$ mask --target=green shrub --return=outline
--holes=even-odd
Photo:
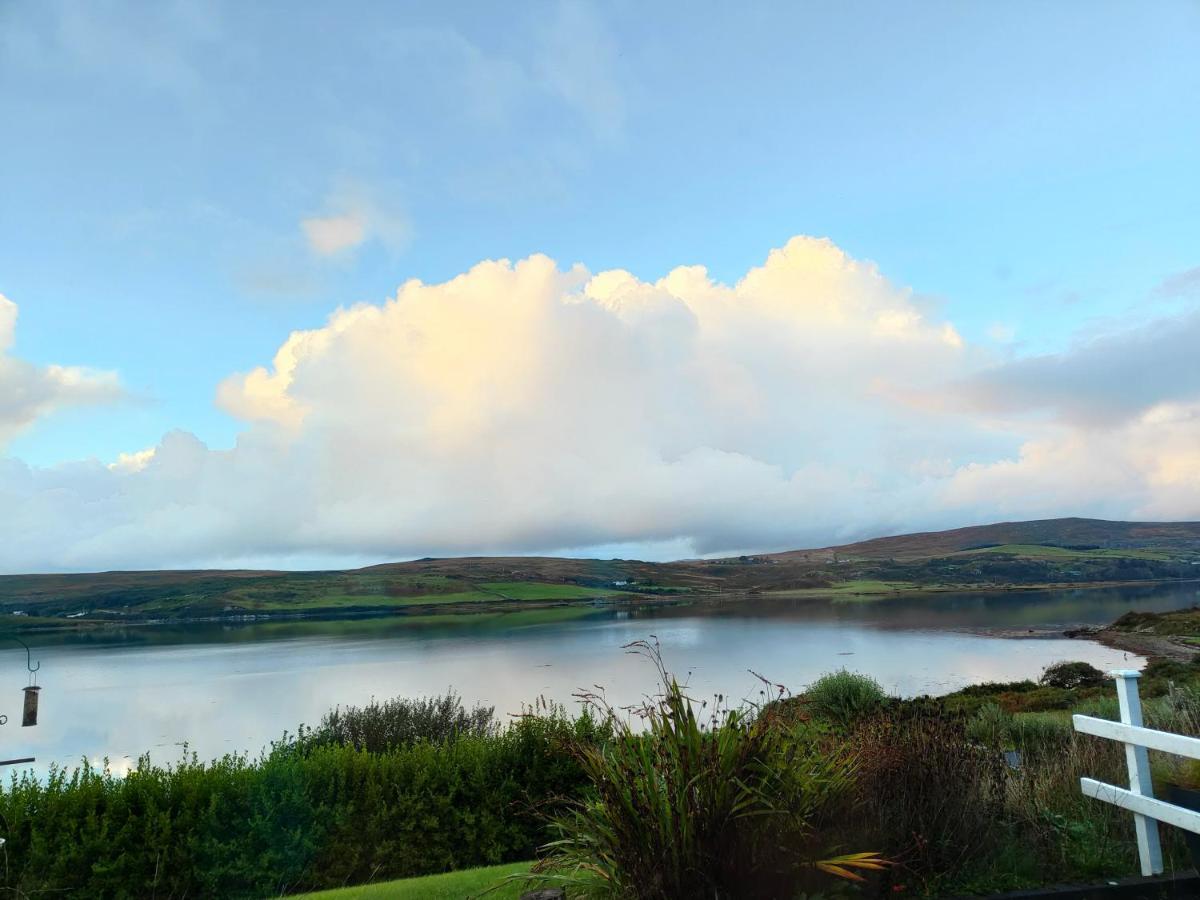
[[[663,684],[663,695],[642,710],[646,729],[639,732],[620,719],[614,740],[602,745],[582,744],[576,750],[594,793],[554,821],[559,838],[547,846],[548,855],[536,868],[538,874],[556,876],[596,894],[639,900],[670,900],[687,897],[736,898],[795,896],[806,881],[855,869],[881,868],[873,853],[828,858],[819,826],[834,819],[835,804],[849,792],[851,768],[844,754],[824,752],[772,715],[745,708],[731,709],[719,703],[704,719],[663,666],[656,647],[640,642],[630,646],[654,660]],[[606,714],[612,712],[600,697],[592,698]]]
[[[208,764],[189,757],[174,766],[158,766],[145,757],[124,779],[85,764],[70,773],[56,769],[42,781],[28,773],[15,777],[0,795],[0,817],[7,856],[2,885],[16,895],[59,893],[104,898],[256,897],[531,858],[548,836],[544,817],[586,789],[587,780],[576,756],[565,749],[605,740],[607,729],[588,715],[568,721],[559,710],[541,710],[542,714],[522,717],[505,729],[459,737],[441,744],[423,740],[376,754],[348,745],[281,742],[257,759],[232,755]]]
[[[468,711],[463,706],[460,697],[451,690],[441,697],[416,699],[396,698],[379,703],[373,699],[364,707],[338,707],[326,714],[317,728],[304,734],[304,741],[311,744],[349,746],[373,752],[380,752],[422,741],[440,743],[464,736],[487,737],[495,732],[494,707],[477,706]]]
[[[850,672],[844,669],[819,677],[804,693],[812,714],[839,725],[845,726],[878,710],[887,697],[879,683],[869,676]]]
[[[958,697],[981,697],[986,698],[1002,693],[1020,693],[1032,691],[1037,689],[1037,683],[1030,680],[1023,680],[1012,682],[985,682],[964,687],[948,696],[949,698]]]
[[[1150,679],[1190,680],[1196,675],[1195,662],[1185,663],[1164,658],[1150,659],[1142,671],[1143,680]]]
[[[1069,690],[1082,687],[1095,687],[1105,684],[1108,680],[1105,674],[1095,667],[1088,663],[1080,661],[1056,663],[1045,668],[1039,680],[1042,685]]]

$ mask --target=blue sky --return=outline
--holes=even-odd
[[[116,402],[77,404],[24,424],[0,451],[38,470],[91,458],[107,464],[182,428],[214,450],[231,448],[248,423],[214,402],[219,383],[269,362],[293,330],[321,328],[339,306],[382,303],[410,279],[445,282],[484,260],[547,254],[563,269],[580,262],[592,273],[621,268],[650,283],[680,265],[703,264],[713,279],[731,284],[796,234],[827,238],[852,260],[869,261],[924,314],[947,322],[992,365],[1070,351],[1092,336],[1128,332],[1196,308],[1187,273],[1200,265],[1200,63],[1200,7],[1195,3],[804,3],[722,4],[558,3],[499,4],[65,3],[0,3],[0,292],[20,309],[11,355],[33,366],[70,365],[116,374],[124,393]],[[1031,438],[1023,432],[995,451],[947,454],[956,464],[993,462]]]

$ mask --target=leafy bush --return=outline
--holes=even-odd
[[[695,706],[665,669],[656,647],[639,641],[630,647],[654,660],[665,690],[641,710],[646,730],[638,731],[620,719],[614,741],[577,746],[577,753],[594,793],[554,820],[558,837],[536,871],[560,877],[607,896],[653,900],[693,897],[719,898],[793,896],[801,885],[821,872],[858,879],[854,869],[880,869],[882,863],[871,853],[828,858],[822,852],[819,825],[833,818],[835,803],[849,792],[851,767],[844,754],[824,752],[775,717],[719,703],[702,721]],[[612,712],[602,698],[588,696],[606,715]]]
[[[441,697],[415,699],[399,698],[378,702],[374,700],[364,707],[338,707],[326,714],[317,728],[303,735],[305,743],[350,746],[371,752],[380,752],[422,741],[441,743],[462,736],[485,737],[495,733],[494,707],[476,706],[469,711],[464,708],[460,697],[451,690]]]
[[[1182,680],[1190,680],[1196,676],[1196,659],[1200,659],[1198,655],[1192,662],[1186,663],[1164,658],[1156,658],[1149,660],[1142,670],[1142,680],[1155,679]]]
[[[189,757],[174,766],[159,766],[144,757],[126,778],[86,765],[69,773],[56,769],[43,781],[27,773],[14,778],[0,797],[0,816],[8,861],[2,886],[18,895],[55,892],[102,898],[258,897],[530,858],[549,835],[544,820],[569,796],[579,796],[588,784],[577,758],[565,749],[605,740],[606,728],[588,715],[569,721],[557,710],[542,710],[500,730],[460,736],[440,744],[425,739],[376,754],[349,745],[282,742],[257,759],[232,755],[208,764]]]
[[[990,697],[1000,693],[1022,693],[1037,690],[1037,684],[1030,680],[1022,680],[1013,682],[984,682],[964,687],[954,693],[952,697]]]
[[[1108,679],[1104,673],[1087,662],[1076,661],[1056,663],[1045,668],[1039,681],[1043,685],[1050,687],[1070,690],[1075,688],[1100,686],[1106,683]]]
[[[843,726],[848,725],[858,719],[877,711],[887,697],[879,683],[869,676],[850,672],[844,669],[823,676],[807,688],[805,696],[813,715]]]

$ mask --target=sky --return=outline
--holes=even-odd
[[[820,546],[884,534],[1030,517],[1200,520],[1200,3],[1050,3],[479,3],[0,2],[0,572],[246,565],[298,568],[345,566],[428,555],[550,553],[659,559]]]

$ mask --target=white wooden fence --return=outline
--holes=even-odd
[[[1154,797],[1147,750],[1153,749],[1193,759],[1200,759],[1200,739],[1144,728],[1137,683],[1140,673],[1133,670],[1119,670],[1109,673],[1116,681],[1120,714],[1120,722],[1079,715],[1072,716],[1076,731],[1124,743],[1129,776],[1129,789],[1100,782],[1087,777],[1081,778],[1081,788],[1084,795],[1116,805],[1133,813],[1142,874],[1147,876],[1161,873],[1163,868],[1158,821],[1200,834],[1200,813],[1167,803]]]

